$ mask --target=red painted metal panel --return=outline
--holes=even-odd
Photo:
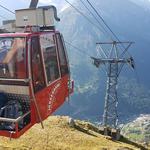
[[[26,126],[21,130],[17,132],[12,131],[0,130],[0,136],[3,136],[13,138],[18,138],[22,135],[30,128],[35,124],[30,124],[32,123],[29,124]]]
[[[60,105],[62,105],[69,93],[68,86],[68,78],[69,76],[67,75],[62,78],[57,80],[58,81],[55,81],[47,87],[46,88],[42,90],[35,94],[37,95],[35,95],[41,114],[42,120],[46,119],[49,115],[53,113]]]
[[[41,90],[36,93],[35,94],[35,99],[37,103],[41,117],[42,121],[48,117],[50,115],[63,104],[65,100],[73,91],[73,83],[71,83],[72,86],[70,91],[68,84],[68,83],[70,80],[70,76],[71,75],[67,74],[66,75],[54,81]],[[8,137],[17,138],[21,136],[24,133],[31,127],[36,123],[38,123],[40,122],[35,104],[35,103],[33,100],[32,92],[31,87],[33,85],[29,85],[30,101],[30,108],[31,114],[30,119],[31,117],[30,123],[23,128],[23,129],[19,131],[18,129],[18,125],[16,125],[16,132],[12,132],[4,130],[0,130],[0,136],[4,136]],[[31,36],[35,36],[37,35],[51,33],[55,34],[56,32],[59,33],[58,31],[50,31],[50,32],[24,33],[13,33],[1,34],[0,37],[27,37],[27,43]],[[29,50],[27,45],[26,48],[26,60],[28,60],[29,60],[28,56]],[[28,75],[29,73],[29,66],[27,65],[27,73]],[[28,64],[29,62],[27,61],[27,64]]]

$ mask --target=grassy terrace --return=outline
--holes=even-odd
[[[1,137],[0,138],[0,150],[144,150],[145,148],[137,144],[131,142],[124,138],[121,139],[121,141],[114,141],[109,137],[104,136],[100,134],[96,131],[97,129],[91,124],[87,122],[76,120],[78,121],[75,121],[76,126],[77,127],[73,128],[68,125],[68,117],[52,116],[47,119],[44,123],[45,128],[43,129],[42,130],[40,124],[37,124],[34,126],[22,136],[18,139],[12,139],[10,142],[9,138]]]

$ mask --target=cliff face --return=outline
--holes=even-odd
[[[41,129],[41,127],[39,123],[34,126],[22,136],[18,139],[12,139],[11,142],[9,138],[1,137],[0,138],[0,150],[105,150],[136,150],[141,149],[122,142],[118,142],[112,141],[110,137],[105,137],[99,133],[95,132],[93,125],[89,123],[81,121],[75,121],[77,128],[70,127],[68,124],[68,117],[51,116],[45,121],[44,122],[44,129]]]

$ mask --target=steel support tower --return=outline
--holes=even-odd
[[[129,48],[132,44],[132,42],[120,42],[112,41],[114,42],[102,43],[97,43],[97,50],[98,56],[97,58],[93,57],[90,57],[94,60],[94,64],[98,69],[102,64],[105,68],[105,69],[107,76],[107,85],[106,90],[105,101],[103,117],[103,123],[104,127],[110,127],[116,129],[117,129],[118,125],[118,115],[117,111],[118,101],[117,89],[118,79],[120,73],[122,69],[125,64],[129,64],[134,70],[134,61],[132,57],[127,52]],[[103,47],[105,47],[106,50],[105,51]],[[129,55],[127,58],[127,54]],[[126,47],[123,46],[127,45],[126,46]]]

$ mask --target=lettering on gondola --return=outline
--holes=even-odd
[[[57,83],[51,91],[49,95],[48,109],[48,111],[52,111],[53,105],[56,100],[56,95],[60,87],[61,87],[61,83],[59,83],[61,82]]]

